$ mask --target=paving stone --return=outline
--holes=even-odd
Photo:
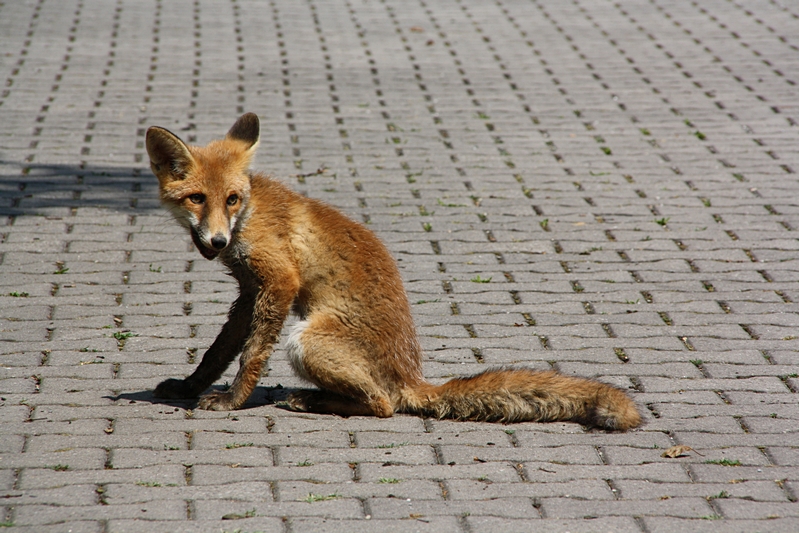
[[[494,515],[501,514],[509,518],[538,518],[539,514],[529,499],[521,498],[504,498],[500,500],[468,501],[436,501],[413,499],[389,499],[371,498],[368,503],[373,516],[378,519],[389,518],[399,519],[420,515],[424,517],[439,515],[462,515],[468,512],[470,516],[483,515]]]
[[[15,511],[15,524],[24,525],[43,525],[73,521],[80,521],[94,519],[107,519],[111,517],[118,517],[145,520],[177,520],[185,517],[185,501],[158,501],[156,502],[147,502],[131,505],[119,505],[112,507],[98,505],[82,506],[61,506],[29,505],[19,506]]]
[[[678,530],[690,533],[708,532],[713,533],[719,532],[742,533],[761,530],[777,533],[786,533],[792,531],[795,525],[795,518],[780,518],[765,520],[743,519],[744,520],[692,519],[669,517],[645,517],[643,520],[648,530],[654,532],[665,532]]]
[[[603,517],[580,520],[558,519],[541,519],[533,521],[481,516],[470,516],[466,518],[471,531],[483,533],[523,533],[534,527],[535,531],[548,532],[576,531],[597,532],[613,531],[621,533],[626,532],[637,532],[641,529],[632,517]]]
[[[199,521],[177,520],[148,520],[126,519],[120,518],[107,521],[107,532],[112,533],[149,533],[153,531],[169,531],[177,528],[188,533],[202,533],[208,531],[234,531],[238,529],[242,531],[259,531],[265,533],[276,533],[284,531],[284,524],[280,518],[270,517],[251,518],[234,520],[205,520]]]
[[[290,524],[298,530],[310,533],[321,532],[327,533],[342,532],[364,533],[377,532],[383,533],[406,532],[422,533],[429,532],[441,533],[458,532],[462,530],[458,518],[450,516],[426,516],[413,519],[380,519],[370,518],[366,520],[331,519],[308,517],[295,517],[290,520]]]
[[[677,497],[659,501],[658,503],[639,500],[616,500],[600,501],[594,500],[581,502],[573,499],[561,498],[542,498],[541,503],[545,516],[552,518],[586,518],[604,515],[618,515],[622,514],[630,516],[657,515],[665,515],[681,517],[699,517],[712,514],[712,508],[704,498]]]
[[[655,483],[644,480],[614,480],[614,485],[618,490],[622,498],[649,500],[657,498],[664,499],[679,497],[689,497],[698,496],[706,498],[739,498],[754,501],[774,501],[783,502],[787,500],[785,492],[773,481],[747,481],[735,483]]]

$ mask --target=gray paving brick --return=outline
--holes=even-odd
[[[75,505],[58,507],[42,505],[29,505],[19,506],[15,511],[15,524],[24,525],[43,525],[75,521],[106,519],[110,517],[130,518],[148,520],[178,520],[185,517],[185,501],[157,501],[140,503],[131,505],[103,506],[94,505],[84,506]]]
[[[776,533],[791,532],[795,525],[795,518],[780,518],[765,520],[754,520],[750,519],[738,520],[732,520],[688,519],[672,517],[644,517],[644,522],[649,530],[657,533],[678,530],[691,533],[696,532],[722,532],[741,533],[753,531],[767,531]]]
[[[615,531],[613,532],[637,532],[641,529],[632,517],[603,517],[580,520],[558,519],[542,519],[533,521],[481,516],[470,516],[466,518],[471,531],[483,533],[523,533],[534,527],[535,531],[548,532],[576,531],[595,532]]]
[[[178,529],[188,533],[210,531],[234,531],[238,529],[245,531],[261,531],[265,533],[272,533],[283,531],[284,525],[280,518],[266,517],[253,518],[236,520],[208,520],[192,522],[185,520],[147,520],[125,519],[115,519],[107,521],[107,531],[117,533],[141,533],[155,531],[170,531]]]
[[[788,500],[784,491],[773,481],[748,481],[736,483],[653,483],[646,480],[614,480],[614,485],[624,499],[637,499],[648,500],[657,498],[664,499],[679,497],[692,497],[697,496],[707,498],[711,497],[736,498],[757,501],[771,501],[784,502]]]
[[[543,511],[547,517],[556,518],[586,518],[603,515],[626,515],[631,516],[654,515],[666,515],[680,517],[693,517],[697,518],[712,514],[712,508],[704,498],[677,497],[659,501],[658,503],[638,500],[579,501],[565,498],[542,498],[541,503]]]
[[[359,500],[351,498],[341,498],[331,493],[321,493],[317,495],[327,499],[316,501],[287,501],[268,503],[253,503],[233,502],[218,500],[196,501],[196,520],[220,520],[224,515],[234,514],[243,515],[254,510],[255,516],[313,516],[334,519],[342,519],[363,518],[363,507]]]
[[[370,518],[366,520],[329,519],[309,517],[296,517],[291,519],[289,523],[296,529],[310,533],[323,532],[351,532],[364,533],[379,532],[383,533],[406,532],[424,533],[429,532],[443,533],[458,532],[462,531],[458,518],[450,516],[426,516],[413,519],[380,519]]]
[[[501,500],[465,501],[436,501],[413,499],[389,499],[371,498],[368,503],[374,518],[391,518],[395,519],[411,517],[415,515],[427,516],[444,515],[461,515],[468,512],[470,516],[483,515],[495,515],[500,514],[509,518],[538,518],[539,514],[528,498],[505,498]]]
[[[56,471],[42,468],[26,468],[19,475],[18,486],[19,490],[54,488],[79,484],[94,483],[99,485],[116,482],[139,482],[167,484],[185,484],[184,472],[185,468],[177,465],[160,465],[156,467],[150,467],[138,469],[108,469]]]

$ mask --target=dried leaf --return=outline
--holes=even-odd
[[[689,446],[683,445],[676,445],[671,447],[664,451],[661,455],[663,457],[676,458],[689,455],[687,453],[692,451],[696,453],[701,456],[704,456]]]

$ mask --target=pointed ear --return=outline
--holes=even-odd
[[[246,113],[239,118],[226,135],[227,139],[235,140],[246,144],[246,151],[253,152],[259,143],[260,131],[260,127],[259,120],[256,114],[252,113]]]
[[[154,174],[161,180],[167,179],[171,180],[182,179],[193,165],[194,160],[186,144],[171,132],[163,128],[153,126],[148,129],[146,135],[146,147],[150,160],[151,168]]]

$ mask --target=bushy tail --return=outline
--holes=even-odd
[[[594,380],[563,375],[553,371],[539,372],[526,369],[494,369],[469,377],[457,378],[438,386],[426,383],[415,386],[404,394],[403,411],[441,418],[509,423],[527,421],[543,422],[570,421],[611,430],[625,430],[641,425],[641,417],[633,401],[620,389]]]

